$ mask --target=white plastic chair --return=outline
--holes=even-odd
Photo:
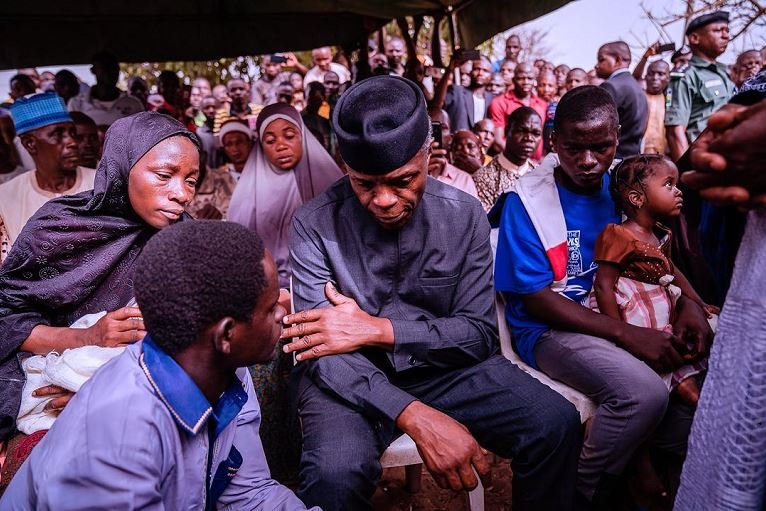
[[[512,347],[511,335],[506,322],[505,315],[505,303],[499,292],[496,296],[496,303],[498,326],[498,330],[502,355],[523,371],[555,391],[574,405],[580,414],[581,422],[584,423],[595,414],[596,404],[585,395],[578,391],[558,381],[552,379],[543,373],[531,367],[521,360]]]
[[[500,293],[496,293],[496,308],[500,346],[502,355],[523,371],[555,391],[574,405],[580,414],[581,422],[584,423],[595,414],[596,404],[583,394],[559,381],[554,380],[523,362],[513,349],[510,332],[505,317],[505,302]],[[490,241],[493,257],[493,274],[495,257],[498,242],[499,231],[496,227],[490,230]]]
[[[420,480],[422,469],[422,459],[413,440],[408,435],[404,434],[395,440],[386,450],[380,458],[380,462],[383,468],[389,468],[405,466],[407,486],[410,491],[418,491],[420,488]],[[473,490],[468,492],[469,508],[472,511],[484,511],[484,488],[479,478],[478,486]]]

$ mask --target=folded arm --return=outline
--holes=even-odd
[[[445,284],[443,292],[453,295],[448,317],[433,317],[415,320],[375,317],[360,309],[355,300],[339,293],[330,282],[334,279],[318,240],[313,238],[297,220],[294,224],[292,246],[293,276],[296,300],[308,309],[285,317],[285,323],[295,325],[284,330],[282,338],[300,337],[297,341],[285,347],[286,352],[299,351],[298,360],[305,360],[330,355],[355,352],[363,348],[382,348],[393,353],[392,361],[396,370],[401,371],[414,367],[427,366],[446,368],[462,366],[484,360],[497,349],[497,335],[494,302],[491,279],[491,249],[489,239],[489,224],[481,216],[472,230],[470,244],[455,284]],[[428,315],[429,310],[423,310],[423,315]]]

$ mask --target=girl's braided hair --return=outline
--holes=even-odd
[[[612,170],[609,186],[609,193],[615,205],[616,211],[619,215],[625,211],[624,203],[625,199],[624,195],[626,191],[630,190],[645,193],[644,186],[645,180],[652,175],[657,164],[665,161],[669,161],[665,155],[657,154],[641,154],[625,158]]]

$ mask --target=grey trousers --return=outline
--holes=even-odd
[[[677,455],[684,455],[693,412],[685,407],[675,407],[667,413],[669,392],[659,375],[643,362],[607,340],[583,334],[551,330],[539,339],[534,352],[538,365],[547,375],[576,389],[591,398],[598,406],[587,436],[584,441],[578,467],[577,491],[590,500],[603,474],[620,475],[638,447],[654,433],[654,444]]]

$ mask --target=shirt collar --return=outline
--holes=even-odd
[[[690,60],[690,64],[696,67],[707,68],[712,68],[718,70],[726,70],[726,66],[716,61],[712,62],[706,60],[694,54]]]
[[[630,70],[626,67],[627,68],[621,68],[616,70],[612,73],[610,74],[609,79],[613,78],[613,77],[623,73],[628,73],[629,71]]]
[[[502,168],[508,171],[514,171],[519,169],[520,167],[515,164],[508,159],[501,152],[498,156],[498,162]]]
[[[497,157],[499,163],[502,168],[508,171],[512,172],[516,172],[520,174],[526,173],[527,169],[531,167],[531,163],[529,159],[520,165],[517,165],[512,162],[501,152]]]
[[[191,378],[175,360],[155,344],[148,334],[142,342],[142,353],[139,359],[139,363],[148,380],[179,426],[189,434],[195,435],[200,431],[211,416],[216,420],[215,437],[219,435],[238,414],[248,399],[242,383],[235,377],[233,382],[223,393],[214,408]]]
[[[507,99],[513,102],[522,106],[525,106],[522,100],[515,95],[513,88],[509,88],[504,94]],[[547,103],[538,96],[533,94],[530,97],[530,102],[529,106],[535,109],[535,105],[547,105]]]

